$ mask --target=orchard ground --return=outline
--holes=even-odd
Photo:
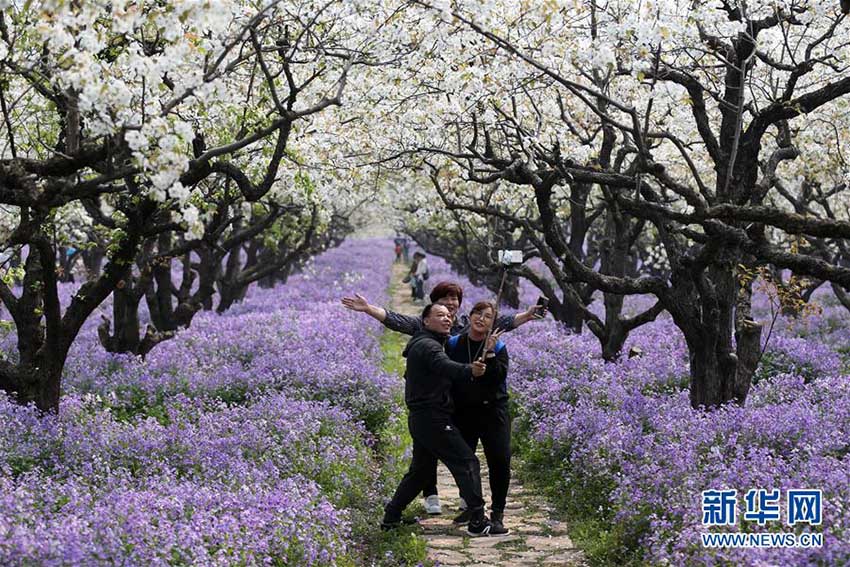
[[[92,317],[74,348],[65,371],[61,414],[44,418],[3,398],[0,440],[0,558],[2,564],[77,565],[277,564],[282,565],[414,565],[432,558],[467,565],[479,560],[472,544],[431,518],[420,527],[388,535],[375,530],[382,506],[407,464],[408,454],[397,347],[401,341],[367,317],[343,310],[339,297],[358,290],[375,303],[390,302],[392,244],[374,241],[350,241],[320,256],[286,285],[269,290],[252,288],[246,300],[222,315],[204,312],[177,339],[161,344],[144,360],[102,352]],[[506,337],[512,364],[510,374],[518,482],[509,496],[508,524],[522,537],[517,502],[546,525],[546,506],[562,520],[552,532],[565,528],[587,563],[599,565],[722,564],[844,565],[850,562],[850,386],[847,379],[847,313],[826,294],[816,296],[823,313],[796,319],[778,318],[747,405],[704,412],[689,407],[687,353],[677,328],[664,316],[633,334],[625,348],[637,347],[643,355],[613,363],[602,362],[593,336],[568,334],[552,321],[530,323]],[[702,527],[701,491],[722,488],[737,490],[807,488],[823,490],[823,524],[810,529],[824,534],[824,546],[812,549],[705,549],[699,540],[701,531],[788,531],[782,523],[743,522],[725,529]],[[490,296],[430,257],[431,282],[456,279],[465,287],[464,306]],[[503,558],[528,552],[513,540],[484,544]],[[462,558],[436,556],[456,536]],[[757,316],[769,319],[769,301],[762,295],[756,301]],[[3,337],[4,356],[14,357],[14,335]],[[522,302],[534,302],[537,292],[524,286]],[[442,480],[442,495],[449,503],[456,493]],[[66,302],[74,288],[66,285],[62,297]]]

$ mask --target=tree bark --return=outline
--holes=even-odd
[[[81,252],[81,254],[87,274],[87,279],[91,280],[95,279],[101,274],[104,257],[104,253],[98,246]]]

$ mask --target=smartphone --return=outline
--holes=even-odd
[[[539,296],[536,303],[537,307],[536,312],[536,317],[541,318],[545,317],[545,316],[549,301],[547,297],[543,296]]]

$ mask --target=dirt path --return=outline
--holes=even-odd
[[[428,557],[442,566],[472,566],[476,567],[499,566],[574,566],[585,565],[582,554],[573,544],[567,534],[564,523],[551,518],[551,509],[542,500],[527,492],[517,479],[512,480],[505,513],[505,524],[512,532],[507,536],[483,538],[468,538],[463,529],[452,524],[452,519],[458,512],[458,492],[450,473],[441,463],[438,470],[438,489],[443,508],[443,514],[439,516],[430,516],[422,520],[423,534],[428,546]],[[392,299],[392,308],[404,314],[418,314],[423,307],[412,302],[409,285],[400,282],[407,271],[403,264],[393,264],[394,293]],[[481,462],[482,479],[485,501],[490,502],[490,495],[486,462],[479,447],[478,456]]]

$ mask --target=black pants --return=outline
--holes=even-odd
[[[424,300],[424,278],[417,276],[412,276],[412,298],[417,299]]]
[[[464,440],[475,453],[479,440],[481,441],[489,470],[489,481],[492,499],[491,511],[504,512],[511,474],[510,470],[511,452],[510,444],[511,434],[511,424],[506,401],[474,406],[457,407],[452,419]],[[423,491],[423,495],[428,496],[437,493],[437,472],[436,463]]]
[[[462,496],[473,512],[472,522],[480,521],[484,515],[484,504],[482,493],[479,461],[452,422],[449,415],[443,415],[420,411],[411,413],[408,419],[408,423],[413,442],[413,455],[409,469],[401,481],[392,499],[385,507],[385,520],[394,521],[399,519],[403,510],[415,499],[435,470],[438,459],[445,464],[453,476]]]
[[[510,464],[511,460],[511,425],[507,403],[503,401],[470,407],[457,407],[453,417],[454,423],[473,452],[476,450],[480,439],[488,467],[492,502],[491,511],[504,513],[511,474]]]

